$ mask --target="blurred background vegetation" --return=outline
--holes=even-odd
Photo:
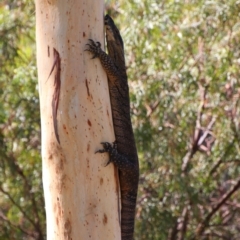
[[[230,0],[195,1],[191,0],[139,0],[119,1],[107,0],[106,9],[119,27],[124,40],[130,87],[132,117],[139,154],[141,171],[135,233],[135,240],[144,240],[221,239],[232,240],[240,238],[240,195],[238,190],[240,185],[240,110],[239,106],[240,94],[240,20],[240,1]],[[34,2],[29,0],[1,0],[0,5],[0,187],[0,240],[36,239],[41,240],[45,239],[45,213],[41,175],[40,138],[40,122],[36,67],[35,18]]]

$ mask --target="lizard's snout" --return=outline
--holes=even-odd
[[[104,21],[105,26],[106,25],[111,25],[109,24],[114,23],[111,17],[107,14],[106,16],[105,14]]]

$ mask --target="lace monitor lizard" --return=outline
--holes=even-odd
[[[86,50],[90,52],[93,56],[92,58],[98,58],[107,75],[109,88],[113,122],[116,141],[113,143],[106,142],[100,143],[103,145],[103,149],[96,151],[99,153],[109,152],[110,157],[108,164],[111,162],[119,169],[119,177],[121,197],[121,240],[133,240],[135,211],[138,187],[139,173],[139,167],[137,151],[134,138],[130,114],[130,103],[128,81],[125,62],[123,41],[119,31],[111,17],[107,14],[104,19],[106,34],[106,38],[108,53],[107,55],[101,48],[101,44],[90,39]]]

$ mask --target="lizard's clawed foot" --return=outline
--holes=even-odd
[[[96,58],[97,57],[98,57],[102,50],[101,47],[101,43],[97,41],[98,42],[94,42],[92,39],[88,39],[89,41],[88,45],[87,43],[86,45],[87,47],[88,48],[83,51],[88,51],[92,53],[93,55],[92,59]]]
[[[94,153],[103,153],[108,152],[110,154],[110,158],[106,165],[107,166],[111,161],[112,156],[117,154],[117,143],[115,140],[112,144],[108,142],[101,142],[102,146],[103,144],[103,149],[98,150]]]

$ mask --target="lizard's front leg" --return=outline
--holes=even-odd
[[[108,142],[102,142],[101,144],[103,145],[103,149],[96,151],[96,153],[103,153],[108,152],[110,156],[110,158],[106,165],[106,167],[109,163],[113,162],[116,167],[121,171],[123,172],[127,170],[132,169],[134,166],[134,164],[125,156],[119,153],[118,154],[117,147],[117,143],[116,141],[111,144]]]
[[[101,45],[100,42],[96,41],[96,42],[91,39],[89,39],[89,43],[85,45],[88,47],[84,50],[90,52],[93,56],[92,55],[92,59],[96,58],[100,58],[99,59],[108,77],[108,79],[115,79],[118,75],[119,77],[119,71],[116,66],[112,59],[111,59],[109,55],[108,55],[101,49]]]

